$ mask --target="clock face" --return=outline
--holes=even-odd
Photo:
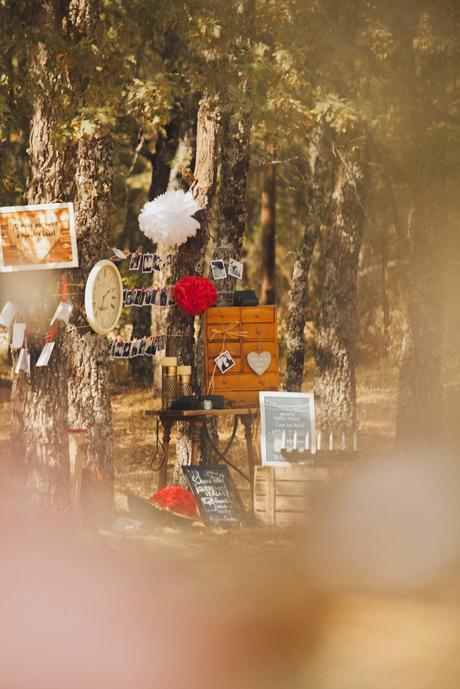
[[[88,320],[92,328],[98,333],[104,335],[111,331],[115,326],[119,319],[122,308],[123,288],[121,277],[117,268],[111,261],[103,260],[97,263],[92,269],[87,279],[85,294],[85,308]]]

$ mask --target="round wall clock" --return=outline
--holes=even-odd
[[[94,331],[101,335],[106,335],[114,328],[118,321],[123,307],[123,286],[121,276],[116,266],[110,260],[101,260],[93,266],[88,276],[85,291],[85,309],[88,321]]]

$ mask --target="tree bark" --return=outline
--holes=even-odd
[[[336,433],[349,432],[356,427],[356,381],[355,377],[356,357],[358,264],[364,218],[363,204],[364,200],[364,183],[366,175],[366,153],[364,143],[356,138],[336,148],[337,154],[335,182],[331,203],[331,221],[326,229],[324,241],[325,276],[322,290],[319,323],[315,346],[316,356],[315,391],[317,398],[322,429]]]
[[[69,367],[68,388],[68,419],[70,428],[86,429],[88,442],[85,466],[85,482],[83,497],[92,502],[100,497],[106,508],[110,508],[113,476],[113,440],[111,402],[110,398],[108,341],[91,330],[87,324],[83,300],[75,301],[72,322],[65,332],[66,352]],[[105,256],[109,240],[113,169],[112,160],[112,140],[110,134],[97,133],[92,136],[81,138],[78,145],[75,200],[77,236],[79,255],[79,269],[69,274],[68,279],[84,286],[88,274],[94,264]]]
[[[443,244],[443,203],[442,175],[439,169],[425,183],[421,182],[418,192],[415,197],[415,206],[411,224],[410,241],[410,254],[405,293],[405,321],[400,360],[400,373],[397,406],[396,441],[400,447],[425,447],[439,444],[442,433],[443,403],[442,366],[442,339],[445,296],[443,286],[444,249]]]
[[[179,247],[172,257],[171,278],[173,283],[187,275],[203,275],[205,252],[208,243],[213,201],[216,190],[216,186],[220,117],[217,98],[206,94],[200,101],[197,119],[197,143],[194,175],[195,179],[194,196],[202,209],[195,215],[201,224],[196,236]],[[168,312],[168,355],[177,356],[181,363],[193,365],[193,386],[196,392],[199,388],[197,376],[194,345],[195,319],[185,314],[177,308]],[[174,481],[178,482],[182,480],[181,466],[190,462],[189,438],[186,429],[179,423],[177,432],[176,458]]]
[[[288,391],[300,391],[302,387],[306,343],[304,331],[309,291],[309,272],[314,252],[322,225],[327,225],[331,193],[331,173],[332,153],[322,138],[319,142],[313,142],[310,148],[310,177],[308,193],[308,215],[302,239],[294,265],[291,286],[289,294],[289,301],[286,336],[287,349],[286,364],[286,376],[283,388]]]
[[[276,168],[274,164],[269,163],[264,166],[262,174],[263,180],[261,218],[262,242],[262,276],[261,299],[262,304],[276,304]],[[274,147],[270,146],[268,151],[272,156],[274,152]]]
[[[56,345],[52,363],[49,367],[40,369],[32,367],[30,380],[22,373],[13,376],[13,384],[11,397],[11,444],[14,463],[11,468],[14,473],[18,470],[26,493],[36,505],[55,510],[66,509],[69,500],[68,487],[69,471],[67,445],[67,391],[66,366],[59,339]],[[59,144],[55,135],[62,124],[61,98],[69,89],[68,75],[63,67],[52,64],[45,39],[38,46],[31,65],[37,84],[47,86],[40,89],[34,101],[29,144],[29,179],[27,199],[30,204],[67,200],[71,194],[73,183],[73,165],[72,146]],[[27,288],[30,294],[51,292],[49,276],[32,274],[16,280],[18,293]],[[28,346],[34,361],[43,343],[47,326],[38,322],[29,327]],[[38,20],[44,35],[54,30],[55,23],[59,18],[55,16],[53,6],[49,3],[43,3]]]
[[[107,498],[110,493],[113,468],[111,414],[108,384],[108,342],[89,330],[84,315],[83,293],[86,277],[94,262],[101,258],[107,248],[112,172],[110,137],[100,132],[90,137],[82,137],[77,144],[61,144],[58,136],[60,128],[66,124],[65,100],[77,109],[84,103],[87,84],[82,82],[78,74],[67,72],[68,60],[57,61],[49,54],[46,41],[57,29],[66,31],[70,49],[82,39],[96,38],[100,7],[100,0],[72,0],[65,5],[47,2],[41,4],[41,19],[44,38],[38,49],[34,63],[34,72],[41,89],[35,99],[30,141],[30,180],[28,200],[34,203],[74,198],[79,256],[79,270],[68,271],[67,276],[77,296],[72,299],[74,306],[72,324],[60,332],[49,367],[40,370],[33,368],[30,383],[21,376],[15,378],[12,396],[12,443],[15,450],[22,449],[27,463],[26,469],[36,502],[54,508],[65,508],[69,502],[68,428],[87,428],[89,439],[86,470],[104,489]],[[37,332],[37,341],[43,344],[43,332]],[[32,353],[34,361],[39,350]]]

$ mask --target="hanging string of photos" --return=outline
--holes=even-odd
[[[150,336],[126,341],[121,338],[117,338],[112,341],[110,349],[110,354],[111,358],[132,358],[140,356],[148,356],[152,357],[164,355],[166,348],[166,336],[163,335],[159,336]]]
[[[28,346],[27,336],[28,326],[27,320],[20,320],[21,312],[13,302],[7,301],[0,313],[0,326],[11,329],[10,348],[13,354],[14,370],[16,375],[22,371],[30,377],[31,367],[31,358]],[[63,274],[60,278],[59,303],[50,322],[50,327],[46,334],[43,347],[35,364],[36,367],[47,367],[54,349],[57,335],[59,331],[59,324],[65,324],[69,322],[73,307],[69,300],[68,282]]]
[[[170,267],[172,259],[171,255],[163,257],[155,253],[138,251],[133,252],[127,251],[123,251],[115,247],[111,247],[113,254],[111,261],[118,262],[129,258],[129,271],[140,272],[147,274],[152,273],[162,273],[166,268]]]
[[[138,288],[133,287],[123,290],[123,307],[129,307],[134,306],[138,307],[147,306],[153,306],[164,307],[171,306],[176,304],[174,296],[174,285],[161,288],[144,288],[146,287]]]

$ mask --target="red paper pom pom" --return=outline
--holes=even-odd
[[[190,315],[195,315],[201,313],[216,303],[218,296],[217,290],[211,281],[206,278],[195,276],[187,276],[177,282],[175,286],[174,293],[175,299],[179,307],[186,313]]]
[[[169,486],[165,488],[157,491],[148,499],[151,503],[185,516],[190,517],[195,517],[198,513],[196,500],[190,491],[179,486]]]

